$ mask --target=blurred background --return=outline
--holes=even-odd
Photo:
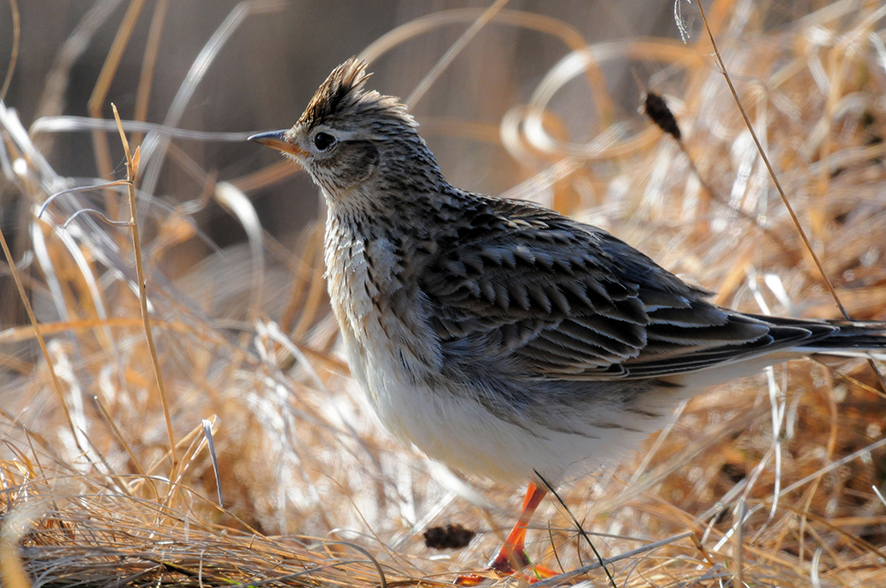
[[[162,123],[195,58],[235,10],[248,12],[221,45],[184,109],[177,125],[184,129],[220,132],[247,132],[288,127],[293,123],[319,84],[334,67],[399,26],[434,15],[447,16],[395,44],[372,65],[374,89],[406,98],[489,2],[320,2],[239,2],[232,0],[145,2],[55,0],[51,2],[20,2],[21,41],[16,69],[4,101],[16,109],[25,127],[41,116],[90,116],[89,102],[125,18],[133,20],[102,101],[94,106],[106,118],[114,101],[123,119],[134,118],[152,25],[159,39],[149,88],[142,97],[143,119]],[[493,22],[465,46],[413,111],[419,120],[452,120],[494,127],[512,106],[526,101],[536,83],[569,49],[556,35],[510,22]],[[601,42],[651,35],[679,39],[672,2],[625,1],[621,2],[507,2],[503,9],[547,18],[576,37]],[[447,174],[457,186],[497,194],[515,185],[517,166],[498,143],[437,126],[425,134]],[[291,235],[317,214],[317,193],[303,175],[295,174],[289,180],[250,196],[266,228],[276,236]],[[274,155],[238,141],[186,141],[179,147],[204,169],[223,180],[235,178],[271,161]],[[97,175],[90,134],[82,131],[43,137],[58,173],[83,176]],[[620,118],[634,117],[641,98],[625,59],[614,59],[604,67]],[[195,219],[223,246],[245,238],[236,223],[212,206]],[[201,190],[174,164],[159,179],[156,194],[182,201]],[[581,141],[597,133],[592,109],[583,90],[560,99],[574,106],[581,127],[572,130]],[[9,63],[14,30],[9,3],[0,8],[0,63]],[[114,165],[119,163],[123,153],[112,144]],[[640,66],[639,74],[648,78],[649,67]]]
[[[222,541],[214,524],[228,530],[354,541],[405,579],[482,566],[512,523],[521,492],[444,471],[382,431],[349,377],[326,301],[322,256],[323,202],[307,175],[272,151],[244,141],[251,133],[290,127],[331,69],[354,54],[370,60],[368,87],[406,100],[449,181],[466,190],[531,199],[611,231],[684,278],[716,292],[714,301],[753,312],[836,319],[840,313],[781,201],[713,56],[697,7],[688,1],[457,1],[8,0],[0,2],[0,75],[7,75],[0,118],[0,224],[48,346],[43,350],[6,264],[0,272],[0,478],[0,516],[27,504],[58,547],[100,548],[98,538],[123,525],[130,537],[101,544],[150,558],[144,529],[175,542],[202,524],[206,550]],[[690,530],[710,553],[685,538],[639,575],[620,568],[625,586],[644,576],[664,585],[729,570],[745,557],[751,572],[789,586],[808,586],[812,574],[830,573],[835,585],[880,585],[886,536],[884,508],[883,390],[866,362],[835,366],[796,362],[700,396],[638,454],[614,455],[607,469],[562,488],[565,501],[587,528],[603,534],[605,556]],[[878,1],[714,0],[703,4],[736,89],[829,276],[852,318],[886,320],[885,9]],[[140,239],[156,351],[147,346],[141,319],[131,231],[103,221],[129,219],[126,186],[77,190],[126,178],[124,151],[110,105],[118,109],[132,147],[141,146],[137,192]],[[546,503],[530,536],[539,562],[573,567],[593,557],[564,511]],[[478,533],[465,550],[427,549],[423,532],[452,522]],[[663,95],[683,130],[680,144],[641,113],[647,90]],[[50,573],[44,544],[20,555],[29,573]],[[71,562],[67,574],[87,573]]]

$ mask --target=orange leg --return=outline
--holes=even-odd
[[[521,513],[518,520],[498,554],[489,564],[491,569],[502,575],[511,575],[529,565],[530,561],[525,552],[525,538],[529,521],[546,493],[546,490],[538,488],[534,483],[530,482],[528,486]]]

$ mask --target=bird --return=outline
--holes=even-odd
[[[249,139],[279,151],[303,168],[319,188],[327,205],[324,252],[329,295],[350,369],[382,424],[396,436],[453,469],[510,485],[528,484],[519,520],[488,567],[501,574],[513,575],[531,564],[525,552],[526,527],[545,494],[559,483],[582,476],[635,447],[651,433],[666,426],[679,404],[713,386],[787,360],[814,355],[884,358],[886,323],[842,320],[808,320],[741,313],[712,303],[710,292],[688,284],[612,234],[531,202],[483,195],[459,189],[447,181],[406,106],[398,98],[367,89],[367,63],[352,57],[330,72],[291,129],[256,134]]]

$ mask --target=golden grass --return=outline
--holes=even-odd
[[[36,211],[49,196],[74,186],[56,174],[7,110],[0,114],[8,184],[30,208],[29,268],[19,268],[48,346],[41,354],[33,326],[25,320],[0,332],[0,569],[3,586],[431,585],[477,569],[494,553],[519,504],[518,490],[446,475],[380,430],[340,359],[322,277],[321,227],[307,227],[294,248],[263,234],[245,192],[253,193],[297,170],[277,166],[222,183],[171,142],[167,166],[184,171],[201,186],[193,198],[172,206],[148,193],[139,193],[140,237],[82,210],[95,206],[79,191],[56,197],[39,219]],[[664,266],[717,292],[716,300],[747,311],[837,318],[838,312],[769,180],[703,35],[686,44],[665,39],[633,39],[589,46],[571,24],[494,5],[493,21],[542,32],[573,52],[539,81],[529,99],[507,111],[498,127],[467,120],[421,119],[430,140],[446,135],[500,148],[509,155],[513,193],[602,226],[654,256]],[[876,491],[884,482],[884,394],[864,362],[826,366],[806,361],[733,383],[691,401],[674,425],[650,439],[642,452],[560,489],[561,496],[604,557],[619,558],[609,569],[618,586],[886,586],[886,505]],[[766,11],[753,3],[719,0],[707,11],[711,26],[738,93],[839,296],[853,318],[886,319],[886,200],[883,8],[874,2],[845,1],[827,5],[775,30],[765,29]],[[606,85],[605,66],[623,55],[645,66],[642,84],[664,96],[676,114],[699,180],[679,146],[650,123],[629,117]],[[528,550],[537,562],[565,573],[595,561],[568,514],[549,500],[536,516]],[[247,244],[208,255],[192,217],[209,203],[222,205],[245,228]],[[479,23],[484,11],[459,9],[416,20],[380,39],[365,54],[377,59],[413,37],[450,23]],[[436,551],[424,547],[422,532],[451,522],[480,532],[465,549]],[[93,113],[98,116],[134,21],[126,18],[94,94]],[[139,248],[144,264],[153,352],[147,344],[133,258]],[[564,86],[582,83],[587,101],[564,111],[551,103]],[[143,71],[154,70],[165,3],[158,3]],[[123,193],[106,189],[101,212],[113,219],[127,218]],[[599,122],[588,142],[569,116],[592,110]],[[105,132],[94,132],[97,169],[112,170]],[[141,77],[136,119],[146,117],[151,75]],[[168,426],[153,366],[155,362],[168,399]],[[587,572],[596,586],[608,581],[598,568]],[[2,303],[19,305],[10,287]],[[631,551],[673,537],[651,551]]]

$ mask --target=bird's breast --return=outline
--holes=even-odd
[[[341,222],[329,222],[327,228],[325,250],[326,274],[332,306],[340,326],[350,332],[363,345],[380,342],[389,337],[383,330],[379,330],[385,301],[395,295],[400,286],[396,276],[396,258],[387,240],[371,238],[358,234],[353,227],[342,226]]]
[[[366,223],[347,223],[333,217],[327,223],[325,256],[328,287],[333,310],[341,329],[352,373],[374,403],[381,402],[380,397],[393,395],[407,383],[421,381],[440,367],[440,345],[428,324],[417,287],[406,283],[404,274],[407,270],[402,254],[392,240],[382,235],[357,231]],[[389,386],[389,382],[397,382],[396,387]]]

